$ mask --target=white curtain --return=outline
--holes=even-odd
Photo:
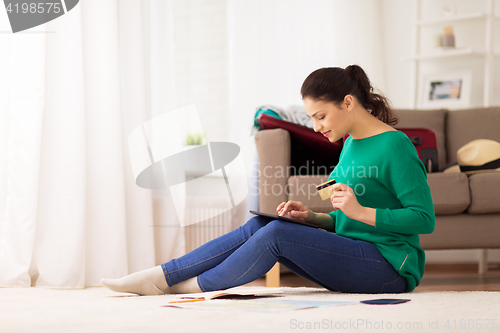
[[[0,35],[1,50],[0,135],[0,286],[45,286],[79,288],[98,285],[101,277],[118,277],[163,262],[184,253],[182,229],[153,227],[176,219],[169,193],[155,192],[137,187],[131,171],[127,148],[127,137],[131,130],[152,117],[151,100],[157,96],[150,91],[150,74],[153,70],[150,59],[150,2],[127,0],[86,0],[62,17],[24,33]],[[2,16],[2,31],[9,30],[7,18]],[[164,108],[156,112],[170,111]]]

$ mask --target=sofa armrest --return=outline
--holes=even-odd
[[[255,135],[256,145],[259,163],[259,210],[268,213],[276,213],[276,207],[281,203],[288,200],[288,188],[287,186],[291,163],[291,141],[288,131],[281,129],[271,129],[269,130],[262,130]]]

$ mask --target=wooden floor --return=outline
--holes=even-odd
[[[491,263],[485,275],[479,275],[477,271],[478,269],[476,264],[432,264],[426,266],[425,273],[420,284],[415,290],[453,291],[500,291],[500,264],[493,265]],[[281,275],[281,287],[298,287],[302,286],[309,287],[322,287],[293,273],[285,273]],[[246,285],[250,286],[265,286],[265,278],[261,278]]]

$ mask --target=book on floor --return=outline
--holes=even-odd
[[[176,303],[196,301],[202,301],[209,300],[220,297],[225,296],[232,296],[230,295],[239,296],[261,296],[276,294],[282,294],[283,292],[282,288],[258,287],[244,287],[240,286],[223,290],[207,292],[188,294],[180,294],[176,295],[177,300],[170,303]]]

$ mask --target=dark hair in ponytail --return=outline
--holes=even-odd
[[[375,93],[369,79],[363,69],[357,65],[350,65],[344,69],[336,67],[321,68],[311,73],[305,80],[302,86],[301,91],[302,99],[307,98],[334,103],[338,105],[343,102],[345,96],[349,94],[355,97],[361,104],[366,109],[374,116],[385,123],[391,125],[395,125],[398,121],[393,112],[389,104],[389,100],[381,94]]]

